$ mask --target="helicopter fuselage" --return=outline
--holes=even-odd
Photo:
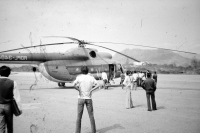
[[[112,55],[108,53],[99,52],[93,49],[88,49],[80,47],[78,48],[72,49],[68,51],[65,53],[12,53],[0,54],[0,63],[21,64],[34,64],[38,65],[39,70],[43,76],[52,81],[62,83],[70,82],[74,81],[77,76],[77,75],[81,74],[81,67],[86,65],[89,69],[89,73],[97,79],[101,79],[101,75],[102,71],[105,71],[109,76],[112,72],[115,78],[120,76],[121,71],[123,71],[121,64],[117,63],[115,62],[117,61],[112,60]]]

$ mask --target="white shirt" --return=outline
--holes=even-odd
[[[139,74],[135,73],[131,76],[133,77],[133,81],[136,81],[138,77],[138,75]]]
[[[102,77],[103,81],[105,78],[107,81],[108,77],[107,79],[107,74],[104,72],[102,72]]]
[[[14,85],[13,94],[15,96],[12,96],[16,99],[15,100],[17,103],[20,110],[22,109],[21,103],[21,99],[18,86],[16,81],[14,81]],[[10,79],[7,77],[1,76],[0,78],[5,78]]]
[[[89,75],[82,74],[78,76],[77,77],[76,79],[73,83],[73,85],[75,85],[79,87],[81,93],[78,95],[78,98],[85,99],[91,99],[90,91],[91,91],[93,86],[97,85],[97,80],[93,77]]]
[[[133,81],[133,77],[128,75],[127,76],[126,74],[125,79],[123,83],[126,87],[131,87],[132,85],[131,81]]]
[[[143,78],[144,74],[145,73],[139,73],[139,77],[142,78]]]

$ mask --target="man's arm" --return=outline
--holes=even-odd
[[[144,80],[141,84],[141,87],[145,90],[146,90],[145,86],[145,82]]]
[[[99,88],[99,84],[97,82],[94,87],[91,89],[90,93]]]
[[[14,89],[13,90],[14,98],[21,112],[22,112],[22,108],[21,99],[18,86],[16,82],[14,80]]]
[[[155,81],[154,82],[154,91],[156,91],[157,87]]]
[[[76,85],[74,85],[74,89],[78,91],[80,91],[78,86]]]

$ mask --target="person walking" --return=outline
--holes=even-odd
[[[123,83],[123,84],[126,88],[126,94],[125,105],[126,109],[134,108],[133,107],[132,94],[131,95],[132,87],[132,83],[133,85],[132,80],[133,80],[131,74],[130,70],[129,72],[128,70],[126,73],[125,79]]]
[[[7,133],[13,133],[13,112],[12,108],[11,101],[13,98],[14,97],[21,112],[22,114],[21,101],[19,90],[16,81],[14,81],[8,78],[11,72],[11,71],[10,67],[6,66],[1,66],[3,67],[0,67],[0,102],[0,133],[5,133],[7,127]]]
[[[108,80],[106,72],[103,71],[102,74],[103,86],[104,89],[108,89],[109,88],[105,85],[108,83]]]
[[[155,98],[156,85],[155,81],[151,78],[151,73],[147,73],[147,78],[146,80],[142,82],[142,86],[145,91],[146,91],[147,103],[148,111],[157,110]],[[151,101],[150,103],[150,99],[151,97]],[[151,110],[151,106],[152,104],[152,108]]]
[[[88,74],[88,68],[87,66],[83,66],[81,69],[82,74],[76,77],[75,82],[74,80],[73,84],[75,88],[79,93],[78,98],[78,111],[76,125],[76,129],[75,133],[80,133],[81,131],[81,121],[84,108],[84,106],[85,104],[88,111],[88,113],[90,120],[92,133],[96,133],[96,128],[94,116],[93,109],[92,92],[97,89],[98,89],[99,86],[95,78],[89,75]]]

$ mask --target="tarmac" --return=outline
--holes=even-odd
[[[192,76],[195,80],[188,80],[192,77],[186,75],[180,79],[175,75],[158,75],[158,88],[155,94],[156,95],[157,109],[156,111],[147,111],[146,93],[140,86],[136,91],[132,91],[132,95],[134,108],[128,109],[125,108],[125,96],[126,90],[125,90],[118,86],[109,87],[109,90],[100,89],[93,93],[93,98],[94,114],[97,131],[99,133],[200,133],[200,76]],[[23,114],[18,117],[14,117],[14,133],[75,133],[75,128],[77,113],[77,100],[78,92],[72,88],[70,83],[66,84],[67,87],[59,88],[56,83],[47,80],[38,73],[34,74],[35,73],[12,73],[10,78],[16,80],[20,89],[20,93],[22,102]],[[90,121],[85,107],[82,119],[82,133],[91,133]],[[119,79],[115,79],[115,85],[119,84]],[[99,81],[100,85],[103,81]]]

